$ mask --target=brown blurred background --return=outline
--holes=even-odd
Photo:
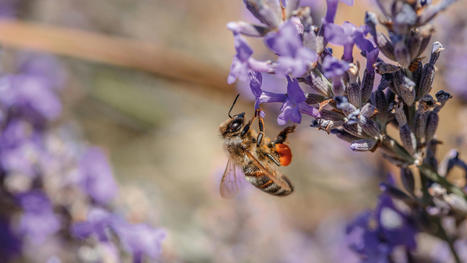
[[[250,188],[234,200],[222,200],[218,193],[219,179],[227,160],[217,128],[227,117],[227,111],[237,91],[225,83],[234,51],[232,37],[225,25],[230,21],[249,19],[240,0],[174,0],[79,0],[37,0],[20,2],[19,20],[4,20],[0,22],[0,42],[4,43],[5,60],[20,50],[44,51],[57,54],[68,76],[67,89],[62,93],[67,108],[62,120],[80,125],[83,134],[91,143],[103,147],[109,155],[120,185],[120,195],[115,205],[128,212],[134,221],[148,221],[167,230],[169,236],[164,243],[164,262],[335,262],[345,252],[344,235],[345,222],[362,210],[374,207],[380,181],[388,174],[387,165],[377,154],[351,152],[346,143],[309,127],[309,120],[305,119],[290,141],[294,156],[293,164],[283,170],[297,186],[294,195],[278,199]],[[444,143],[440,157],[458,140],[466,113],[459,101],[452,101],[442,112],[439,137]],[[337,23],[349,20],[358,25],[362,24],[364,11],[370,5],[365,1],[357,1],[353,7],[340,5]],[[276,107],[267,108],[266,133],[273,138],[279,128],[275,123]],[[253,103],[243,97],[235,111],[252,112]],[[316,13],[324,12],[324,3],[316,0]],[[442,79],[437,77],[438,87],[443,86]],[[261,43],[252,42],[259,51]]]

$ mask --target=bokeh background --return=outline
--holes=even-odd
[[[66,85],[61,94],[65,109],[60,122],[71,124],[92,144],[102,147],[109,157],[121,191],[114,205],[127,211],[135,221],[146,221],[167,231],[167,237],[163,244],[163,262],[337,262],[345,254],[350,262],[357,261],[345,245],[345,223],[363,210],[373,208],[379,191],[377,184],[391,172],[390,166],[375,153],[352,153],[345,142],[309,127],[309,119],[305,119],[289,140],[294,156],[293,164],[283,170],[295,184],[295,193],[285,198],[275,198],[249,187],[233,200],[222,199],[218,192],[218,184],[227,160],[217,128],[227,117],[227,111],[239,89],[242,95],[235,111],[253,112],[253,104],[244,88],[226,85],[226,78],[234,52],[232,36],[225,26],[228,21],[253,19],[246,13],[241,0],[172,0],[23,0],[1,0],[0,41],[2,45],[2,71],[8,72],[14,69],[20,57],[32,53],[53,55],[60,67],[52,74],[63,74]],[[467,107],[458,96],[441,111],[438,138],[444,142],[440,156],[453,147],[466,150]],[[373,9],[371,1],[356,0],[355,6],[339,5],[337,24],[347,20],[362,25],[364,10]],[[274,137],[280,128],[274,121],[278,108],[268,107],[266,111],[266,135]],[[436,18],[440,38],[447,38],[443,26],[453,22],[456,7]],[[317,22],[325,9],[324,0],[307,1],[312,6]],[[436,79],[437,88],[449,89],[442,75],[450,70],[441,68]],[[267,79],[270,88],[284,89],[285,85]],[[467,39],[466,33],[460,40],[446,42],[447,49]],[[265,52],[259,42],[254,44],[259,58]]]

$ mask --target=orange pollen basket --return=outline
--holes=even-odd
[[[292,158],[292,154],[290,148],[285,144],[276,144],[275,146],[275,150],[279,155],[279,161],[282,166],[288,166],[291,162]]]

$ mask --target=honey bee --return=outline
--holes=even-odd
[[[285,142],[288,134],[294,132],[295,126],[290,126],[281,131],[274,140],[264,137],[263,119],[260,115],[260,109],[256,110],[254,115],[250,120],[246,121],[244,112],[231,116],[230,114],[234,105],[238,98],[238,94],[228,113],[229,118],[219,126],[219,130],[224,140],[224,146],[229,155],[229,159],[220,184],[220,193],[222,197],[227,198],[233,197],[241,188],[241,175],[237,176],[237,169],[241,169],[246,179],[257,188],[267,193],[278,196],[285,196],[291,194],[294,188],[289,179],[278,170],[278,166],[286,166],[291,163],[292,155],[291,150]],[[250,128],[252,123],[258,117],[259,129],[259,133]]]

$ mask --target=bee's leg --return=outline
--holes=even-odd
[[[247,123],[244,127],[240,135],[241,137],[245,137],[243,136],[248,132],[250,128],[252,123],[256,117],[256,113]]]
[[[274,144],[281,144],[285,142],[288,134],[294,132],[296,126],[295,125],[293,126],[289,126],[283,129],[277,136],[274,141]]]
[[[259,131],[257,138],[257,146],[260,146],[262,141],[262,139],[264,135],[264,121],[260,114],[261,113],[261,109],[257,109],[255,112],[255,117],[258,117],[258,121]]]
[[[275,158],[274,156],[269,153],[267,153],[266,156],[278,166],[281,166],[280,161]]]

